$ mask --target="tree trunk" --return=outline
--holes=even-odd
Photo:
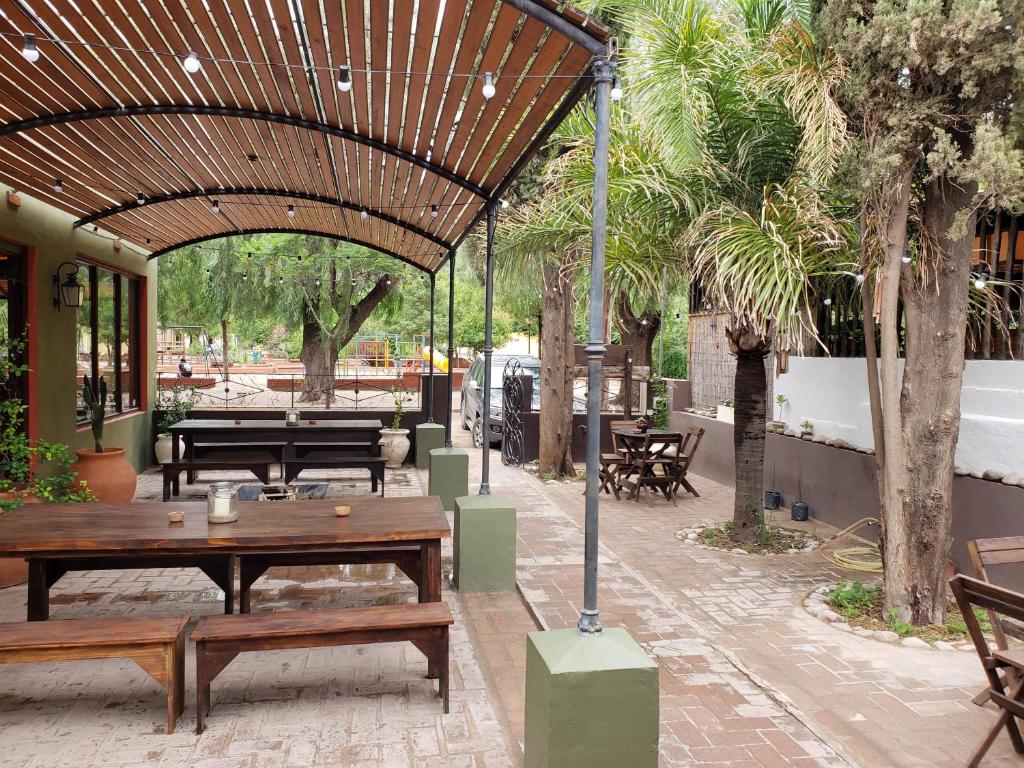
[[[973,185],[958,186],[941,177],[925,184],[923,226],[934,241],[937,253],[918,268],[926,271],[918,280],[905,279],[902,294],[906,317],[906,358],[896,420],[890,416],[892,392],[883,391],[886,449],[884,513],[885,611],[917,626],[945,621],[946,572],[951,544],[951,501],[954,457],[960,425],[960,401],[968,307],[968,280],[975,219],[972,214],[963,232],[950,232],[956,214],[969,206],[975,191]],[[883,329],[888,334],[889,357],[897,328]],[[891,389],[894,383],[883,381],[883,390]]]
[[[541,365],[539,435],[539,473],[542,477],[553,476],[557,479],[576,476],[571,453],[573,388],[575,303],[571,273],[555,260],[546,260],[542,268],[544,284],[540,347]]]
[[[225,381],[229,381],[229,351],[228,328],[228,320],[222,317],[221,321],[222,343],[223,372]]]
[[[377,281],[371,290],[355,305],[333,301],[338,317],[333,326],[328,329],[311,302],[311,298],[308,294],[303,302],[303,343],[300,355],[305,371],[300,402],[318,402],[323,399],[328,407],[334,402],[334,377],[337,360],[340,352],[365,322],[374,309],[399,283],[398,278],[383,274]],[[332,287],[338,282],[332,278]]]
[[[733,536],[742,543],[755,541],[763,524],[763,484],[767,406],[767,385],[765,359],[772,345],[748,326],[737,324],[726,330],[731,352],[736,356],[736,365],[734,393],[734,429],[735,491],[733,522]]]
[[[651,369],[653,358],[652,350],[654,341],[660,328],[660,313],[645,311],[638,314],[634,312],[625,293],[619,292],[616,302],[615,324],[620,335],[621,342],[628,350],[634,366],[645,366]]]

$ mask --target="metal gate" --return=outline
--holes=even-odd
[[[503,465],[522,465],[524,461],[523,434],[523,408],[524,390],[522,380],[523,370],[517,358],[512,358],[504,365],[502,395],[502,412],[503,424],[501,448]]]

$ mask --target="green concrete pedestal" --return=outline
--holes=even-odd
[[[511,500],[499,496],[461,496],[455,500],[455,513],[453,538],[455,587],[461,592],[484,592],[511,591],[515,589],[516,567],[516,512]]]
[[[657,666],[623,628],[607,628],[598,636],[583,636],[576,628],[530,633],[527,639],[525,730],[525,768],[656,768],[658,763],[659,713],[659,686]]]
[[[469,458],[467,450],[453,448],[435,448],[429,452],[428,468],[429,472],[428,495],[439,496],[445,510],[455,510],[455,498],[468,494],[468,470]]]
[[[429,469],[430,450],[443,448],[445,440],[445,429],[443,425],[432,423],[423,423],[416,425],[415,430],[416,458],[416,468],[421,469]]]

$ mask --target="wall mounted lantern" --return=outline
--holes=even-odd
[[[59,312],[62,304],[71,309],[76,309],[82,306],[84,294],[84,288],[79,282],[76,276],[80,268],[78,264],[73,262],[64,262],[59,266],[52,279],[54,290],[53,304]],[[61,271],[66,267],[71,267],[63,281],[61,281]]]

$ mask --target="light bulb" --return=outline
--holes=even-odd
[[[978,277],[974,282],[974,287],[979,290],[983,290],[986,286],[986,282],[984,277]]]
[[[23,48],[21,53],[24,59],[30,63],[34,63],[38,61],[40,57],[40,53],[37,47],[35,35],[29,34],[23,35]]]
[[[641,325],[645,327],[648,323],[647,319],[645,318],[644,317],[641,321]]]
[[[141,206],[145,204],[145,196],[143,192],[139,191],[136,199],[137,205]]]
[[[247,272],[243,272],[242,276],[242,280],[245,281],[246,281],[248,277],[248,273]]]
[[[390,277],[388,277],[387,279],[386,277],[385,284],[388,286],[390,286],[392,282]]]
[[[151,244],[151,238],[147,237],[145,239],[145,244],[147,245]]]
[[[615,75],[613,79],[612,87],[610,91],[610,97],[612,101],[618,101],[623,97],[623,92],[620,75]]]
[[[342,66],[339,70],[337,85],[339,90],[346,93],[350,91],[352,86],[350,70],[348,66]]]
[[[824,306],[830,306],[832,303],[832,299],[830,298],[825,298],[823,302]]]
[[[252,259],[253,255],[252,251],[247,253],[247,258],[250,259]]]
[[[183,66],[186,72],[190,74],[195,74],[201,69],[201,62],[197,54],[191,51],[183,60]]]
[[[911,257],[909,253],[906,253],[902,258],[902,263],[907,264],[911,263]]]
[[[287,208],[287,215],[290,219],[295,217],[295,213],[294,206],[292,205],[288,205]]]
[[[435,219],[438,215],[438,207],[436,204],[432,204],[434,205],[431,205],[431,217]]]
[[[365,208],[360,210],[360,218],[364,221],[368,219],[369,215],[366,209]]]
[[[279,284],[282,285],[283,285],[284,281],[284,277],[282,276],[280,277],[279,278]]]
[[[320,287],[321,285],[321,280],[320,278],[316,278],[314,282],[314,283],[316,287]]]
[[[301,254],[299,255],[297,255],[297,262],[301,263],[302,262],[302,258]]]
[[[62,180],[58,178],[54,183],[54,192],[58,194],[63,193],[63,185]]]
[[[487,101],[494,97],[496,90],[493,81],[493,76],[491,72],[486,72],[484,75],[484,84],[482,88],[482,94]]]
[[[500,207],[503,211],[509,207],[509,201],[505,199],[502,199],[498,202],[500,203]]]
[[[219,200],[212,200],[211,211],[215,214],[219,214],[220,212]]]
[[[858,284],[862,284],[865,282],[866,276],[863,274],[857,274],[855,279]]]
[[[351,280],[351,286],[354,287],[355,287],[356,283],[356,280],[354,276],[353,276]]]

